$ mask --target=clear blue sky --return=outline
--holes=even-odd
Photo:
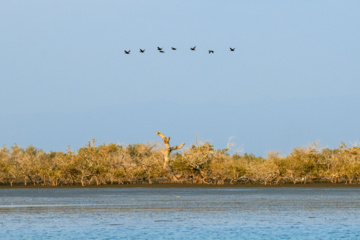
[[[265,156],[269,150],[289,153],[295,146],[303,146],[319,140],[321,146],[334,148],[342,141],[349,144],[360,141],[359,107],[360,97],[360,1],[307,0],[303,1],[227,1],[209,0],[197,1],[177,0],[147,1],[90,0],[16,1],[0,0],[0,143],[9,147],[15,143],[23,147],[33,145],[44,150],[65,151],[69,144],[74,151],[95,137],[98,144],[112,142],[121,144],[150,142],[161,140],[154,131],[159,130],[172,138],[172,145],[185,141],[188,147],[195,139],[208,140],[218,148],[226,147],[229,137],[235,137],[232,141],[247,152]],[[165,54],[157,53],[156,46],[165,47]],[[194,53],[188,49],[196,44],[197,48]],[[145,54],[139,54],[139,48],[146,48]],[[179,48],[176,52],[169,51],[172,46]],[[235,52],[229,52],[229,46],[237,48]],[[130,56],[122,52],[131,48]],[[213,49],[215,54],[209,55],[207,49]]]

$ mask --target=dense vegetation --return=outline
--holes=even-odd
[[[5,185],[22,184],[47,185],[52,186],[78,184],[84,185],[150,183],[156,182],[161,183],[176,182],[181,183],[228,184],[257,183],[261,184],[306,183],[314,182],[349,183],[360,183],[360,148],[356,146],[348,147],[343,143],[336,149],[318,148],[316,144],[312,146],[295,148],[288,156],[283,156],[279,153],[270,152],[266,158],[256,156],[252,154],[230,154],[228,149],[214,149],[212,145],[207,142],[203,144],[192,145],[180,153],[171,155],[172,176],[163,168],[164,158],[161,147],[158,143],[136,144],[125,146],[112,144],[96,146],[94,141],[76,151],[58,152],[45,152],[32,146],[25,149],[15,145],[9,149],[4,146],[0,151],[0,182]]]

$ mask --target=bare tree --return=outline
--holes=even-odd
[[[158,131],[155,133],[161,137],[164,143],[166,148],[164,152],[163,150],[164,158],[164,164],[163,168],[170,173],[172,173],[172,168],[170,164],[170,153],[174,150],[180,149],[186,144],[184,143],[179,144],[181,145],[177,145],[173,147],[170,146],[170,137],[165,137],[165,135]]]

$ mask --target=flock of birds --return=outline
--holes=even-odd
[[[157,49],[160,53],[164,53],[166,52],[162,49],[164,48],[158,47],[157,47]],[[196,46],[193,47],[189,49],[192,51],[195,51],[196,50]],[[208,50],[209,54],[214,54],[214,50]],[[141,47],[139,52],[142,53],[146,52],[145,51],[145,49],[141,49]],[[130,54],[131,50],[126,51],[125,49],[124,52],[126,54]],[[172,52],[173,51],[177,50],[177,48],[173,47],[171,47]],[[230,46],[230,51],[233,51],[231,52],[235,51],[235,48],[231,48]]]

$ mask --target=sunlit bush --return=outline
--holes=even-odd
[[[285,156],[278,152],[269,152],[266,158],[258,157],[253,154],[247,154],[231,153],[231,149],[216,149],[208,142],[194,144],[171,156],[171,173],[163,168],[164,162],[163,147],[158,143],[136,144],[124,146],[111,143],[97,146],[94,139],[85,146],[75,151],[69,149],[65,152],[51,152],[47,153],[40,149],[30,146],[24,149],[15,144],[9,148],[3,147],[0,151],[0,183],[12,186],[14,184],[49,185],[53,186],[74,184],[89,185],[114,184],[126,184],[143,183],[150,184],[154,182],[169,182],[212,184],[241,184],[245,183],[270,184],[282,184],[286,183],[301,184],[316,182],[346,183],[351,184],[360,182],[360,148],[356,145],[349,147],[342,142],[338,149],[319,148],[317,144],[305,147],[296,147],[289,155]]]

